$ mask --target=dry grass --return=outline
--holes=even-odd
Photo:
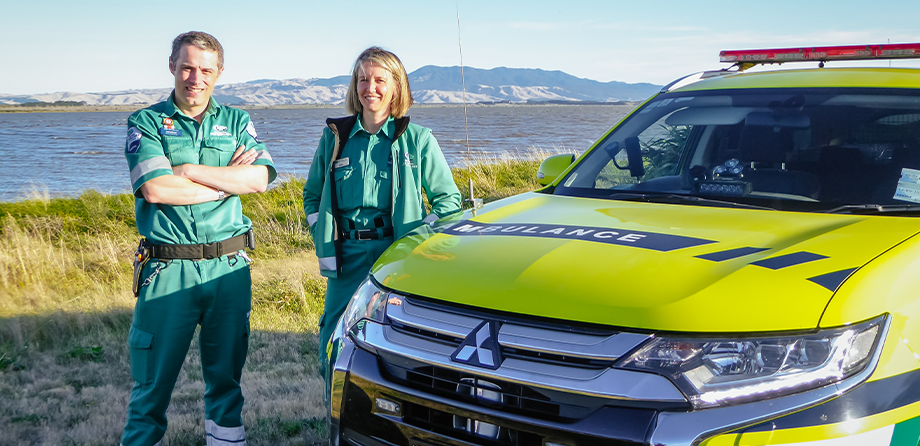
[[[135,301],[131,293],[131,257],[137,241],[133,218],[133,199],[129,196],[105,196],[90,192],[72,200],[42,198],[0,205],[0,401],[0,444],[118,444],[131,387],[126,340]],[[247,198],[247,213],[260,231],[260,247],[253,254],[254,310],[251,322],[250,352],[242,383],[247,402],[243,414],[250,444],[298,445],[323,443],[320,420],[322,415],[321,380],[317,371],[316,323],[321,312],[326,283],[319,276],[308,233],[301,225],[300,185],[292,180],[259,197]],[[196,339],[192,344],[170,404],[166,444],[191,445],[203,443],[203,384]]]
[[[132,382],[128,365],[127,326],[116,329],[96,330],[63,340],[59,347],[40,350],[29,348],[22,349],[13,365],[0,373],[0,427],[0,444],[9,445],[55,444],[110,445],[119,443]],[[254,311],[249,357],[243,373],[242,385],[246,403],[243,414],[250,445],[306,445],[325,444],[322,435],[322,379],[318,376],[315,358],[316,338],[311,318],[264,308]],[[170,445],[203,445],[203,400],[204,386],[196,338],[192,342],[176,386],[168,413],[170,423],[164,443]],[[275,323],[284,320],[289,331],[278,331]]]
[[[134,304],[131,288],[131,257],[137,241],[131,195],[107,196],[90,191],[74,199],[52,199],[38,189],[31,199],[13,203],[0,203],[0,422],[0,445],[62,444],[118,444],[123,426],[131,387],[126,341]],[[258,230],[259,247],[253,253],[253,308],[249,355],[241,383],[246,401],[243,413],[249,445],[324,445],[322,381],[318,375],[316,326],[321,310],[326,281],[319,275],[309,231],[302,225],[302,179],[287,179],[267,193],[244,197],[244,208]],[[192,342],[168,411],[170,423],[164,443],[168,445],[203,445],[203,384],[196,339]],[[454,171],[455,179],[466,197],[466,180],[472,173],[478,197],[489,201],[536,188],[535,173],[539,160],[495,160]]]

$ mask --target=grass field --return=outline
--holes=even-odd
[[[131,258],[138,239],[134,223],[133,197],[129,195],[103,195],[90,191],[72,200],[39,198],[0,204],[0,425],[0,445],[111,445],[119,442],[131,385],[126,341],[135,301],[131,292]],[[319,275],[309,231],[303,226],[302,179],[287,179],[264,194],[243,197],[244,213],[253,220],[260,243],[253,256],[253,308],[249,355],[241,380],[246,403],[243,414],[249,445],[325,445],[322,400],[322,379],[318,376],[316,323],[321,312],[326,281]],[[169,445],[203,445],[203,380],[195,338],[191,344],[168,411],[170,425],[163,443]],[[539,161],[523,160],[479,164],[453,174],[465,196],[467,180],[472,175],[476,196],[489,201],[536,188],[535,174]]]

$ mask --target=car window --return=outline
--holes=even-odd
[[[554,193],[617,199],[617,193],[662,193],[724,198],[785,209],[824,210],[844,205],[909,203],[898,192],[912,185],[903,183],[902,174],[916,171],[920,179],[920,96],[910,90],[814,89],[738,90],[661,96],[639,109],[597,145],[587,157],[567,175]]]

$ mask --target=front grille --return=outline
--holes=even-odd
[[[511,321],[504,320],[500,329],[498,342],[501,346],[503,356],[546,362],[593,368],[610,367],[622,356],[648,339],[650,335],[593,329],[585,327],[574,328],[570,323],[565,328],[552,326],[543,321],[530,321],[520,319]],[[409,298],[405,298],[400,306],[388,306],[387,315],[393,327],[405,333],[432,341],[456,347],[484,320],[496,318]]]
[[[492,446],[543,446],[542,437],[532,433],[512,429],[502,426],[486,424],[479,429],[457,427],[461,425],[468,426],[473,425],[471,420],[461,419],[448,413],[416,404],[408,403],[405,408],[404,420],[409,424],[419,428],[431,431],[439,434],[477,444]]]
[[[585,397],[581,399],[594,404],[590,407],[558,401],[528,386],[491,379],[481,379],[472,375],[440,367],[419,365],[419,367],[409,368],[390,363],[385,363],[389,379],[434,395],[496,409],[506,412],[542,419],[567,422],[581,419],[604,403],[595,398]],[[480,389],[500,394],[499,398],[488,399],[475,396]],[[497,386],[500,390],[490,387],[480,386],[480,382]]]
[[[641,347],[652,335],[529,318],[495,315],[423,300],[390,295],[401,299],[401,303],[386,306],[387,323],[368,322],[352,333],[352,339],[361,347],[376,354],[386,366],[387,379],[447,398],[491,406],[499,405],[502,411],[555,421],[578,420],[605,405],[654,409],[679,408],[688,406],[687,400],[667,377],[617,368],[616,363],[620,358]],[[499,386],[498,402],[462,391],[472,378]],[[475,392],[485,391],[474,386]]]

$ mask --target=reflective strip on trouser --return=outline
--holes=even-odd
[[[150,445],[162,440],[167,427],[166,412],[172,392],[196,328],[200,323],[199,344],[205,389],[205,417],[220,426],[242,426],[241,414],[243,399],[239,383],[248,348],[249,318],[251,307],[251,281],[249,267],[242,257],[226,257],[199,261],[185,260],[172,260],[153,277],[150,284],[141,288],[129,336],[131,359],[131,374],[135,382],[128,408],[127,420],[122,439],[123,446]],[[149,278],[159,263],[154,259],[144,267],[143,277]]]
[[[211,420],[206,420],[205,423],[207,446],[238,446],[245,445],[245,431],[243,426],[233,427],[223,427],[218,425]]]
[[[337,278],[328,278],[325,299],[324,312],[319,323],[320,327],[318,348],[322,375],[325,376],[325,367],[328,359],[326,355],[326,346],[332,334],[339,319],[344,312],[352,296],[360,284],[368,275],[373,264],[379,257],[393,242],[393,236],[377,240],[343,240],[341,245],[342,251],[343,267]]]

